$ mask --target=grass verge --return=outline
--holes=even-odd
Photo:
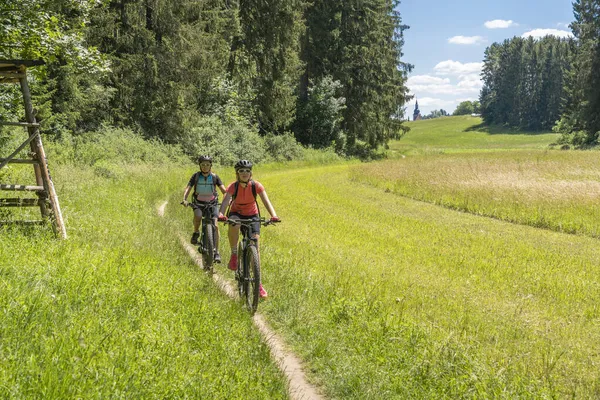
[[[595,239],[550,232],[456,212],[385,193],[351,180],[352,170],[347,165],[268,174],[262,178],[277,209],[284,223],[263,232],[262,259],[264,276],[271,298],[260,306],[275,328],[282,331],[294,348],[308,363],[314,380],[325,387],[327,395],[333,398],[379,399],[384,398],[527,398],[566,397],[587,398],[600,396],[597,346],[600,318],[598,269],[600,253]]]

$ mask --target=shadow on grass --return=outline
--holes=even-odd
[[[4,236],[10,240],[10,236],[19,237],[37,238],[44,237],[51,239],[56,239],[57,237],[53,232],[52,228],[49,222],[46,224],[37,223],[33,224],[22,223],[22,221],[12,221],[0,221],[0,235]]]
[[[486,133],[492,135],[497,134],[520,135],[530,135],[532,136],[553,133],[548,131],[529,131],[521,129],[518,129],[500,125],[487,125],[484,123],[480,123],[468,127],[464,129],[464,132],[479,132]]]

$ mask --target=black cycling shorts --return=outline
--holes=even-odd
[[[234,212],[231,212],[228,217],[230,219],[251,219],[255,221],[251,224],[251,228],[254,233],[259,234],[260,234],[261,225],[260,222],[260,218],[258,214],[247,216]]]
[[[206,203],[195,202],[194,205],[199,206],[201,207],[194,207],[194,215],[197,217],[201,218],[203,216],[204,204]],[[213,204],[215,205],[210,206],[211,210],[211,215],[212,213],[213,218],[218,218],[219,208],[219,207],[218,203]]]

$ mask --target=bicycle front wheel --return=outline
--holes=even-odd
[[[251,244],[246,250],[244,277],[244,288],[246,305],[249,312],[253,315],[256,311],[258,306],[259,294],[259,289],[261,280],[260,273],[260,269],[258,251],[255,245]]]
[[[214,235],[213,224],[207,223],[204,228],[204,236],[203,245],[204,249],[203,256],[203,265],[205,270],[213,271],[214,253]]]
[[[237,268],[235,274],[235,278],[237,282],[238,286],[238,293],[241,299],[245,298],[244,272],[244,251],[243,247],[240,242],[238,245],[238,251],[237,253],[238,257]]]

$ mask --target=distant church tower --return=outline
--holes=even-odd
[[[413,115],[413,121],[420,120],[422,119],[422,117],[420,113],[420,111],[418,107],[418,100],[416,100],[415,107]]]

